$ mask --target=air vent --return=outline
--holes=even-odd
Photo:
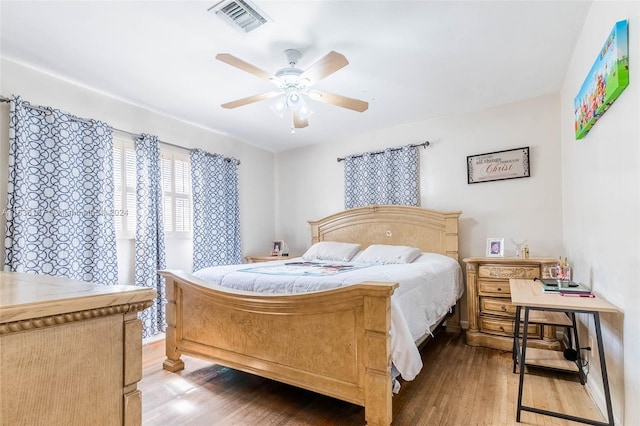
[[[223,0],[210,8],[208,11],[214,13],[230,25],[242,32],[247,33],[267,23],[273,21],[252,3],[246,0]]]

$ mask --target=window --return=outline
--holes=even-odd
[[[114,179],[114,222],[117,238],[135,238],[136,211],[136,173],[135,150],[133,141],[122,139],[114,138],[114,151],[113,155]]]
[[[161,148],[161,178],[163,201],[163,220],[165,235],[173,237],[192,237],[191,168],[189,154]],[[114,169],[114,222],[117,238],[135,238],[136,218],[136,173],[135,146],[133,141],[114,137],[113,165]]]
[[[165,234],[169,236],[180,237],[192,237],[192,211],[191,188],[191,166],[188,154],[183,153],[170,150],[161,150],[161,165],[163,200],[163,214]]]

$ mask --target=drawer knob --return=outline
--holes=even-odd
[[[501,292],[499,291],[502,291],[502,289],[503,288],[499,287],[498,286],[497,291]]]
[[[504,332],[505,331],[503,326],[498,327],[500,328],[500,330]]]
[[[502,311],[506,312],[507,310],[506,306],[504,305],[503,304],[501,308],[502,310]]]

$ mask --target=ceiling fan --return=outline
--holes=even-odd
[[[360,112],[368,110],[368,102],[311,88],[314,84],[339,70],[349,63],[344,55],[334,51],[330,52],[304,71],[296,66],[302,55],[300,51],[293,49],[287,49],[284,53],[290,67],[280,69],[273,75],[228,53],[223,53],[216,55],[216,59],[266,80],[270,81],[275,84],[277,89],[275,90],[225,103],[220,106],[230,109],[276,97],[281,97],[271,108],[282,117],[288,109],[292,114],[292,133],[294,128],[303,128],[308,126],[308,118],[311,112],[305,101],[307,97],[312,100],[327,103]]]

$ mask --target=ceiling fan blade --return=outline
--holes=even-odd
[[[307,79],[311,82],[309,85],[314,84],[320,80],[332,74],[345,66],[349,63],[345,56],[335,51],[332,51],[312,65],[300,75],[300,80]]]
[[[256,95],[251,96],[222,104],[221,106],[224,108],[230,109],[238,107],[257,102],[271,98],[280,94],[281,93],[274,91],[270,91],[272,92],[268,92]]]
[[[269,80],[272,78],[272,75],[261,69],[238,58],[230,54],[226,53],[216,54],[216,59],[235,67],[264,79]]]
[[[360,112],[365,112],[368,108],[368,102],[363,101],[356,99],[323,91],[317,90],[311,90],[309,93],[309,97],[313,100],[327,103]]]
[[[293,117],[294,127],[297,128],[303,128],[308,127],[309,123],[307,119],[304,119],[299,116],[298,111],[293,111]]]

